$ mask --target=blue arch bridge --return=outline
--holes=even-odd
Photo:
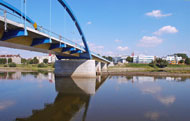
[[[25,12],[22,12],[18,9],[12,5],[8,3],[3,0],[0,0],[0,13],[0,46],[8,47],[10,48],[21,49],[40,52],[47,53],[51,53],[56,55],[58,59],[55,63],[55,72],[56,76],[61,76],[84,77],[95,77],[97,73],[100,73],[107,70],[107,65],[111,62],[107,60],[91,51],[87,44],[85,36],[81,28],[79,23],[68,4],[67,4],[65,0],[57,0],[60,4],[67,12],[71,18],[75,25],[80,35],[84,45],[84,48],[78,44],[68,40],[62,36],[54,33],[48,30],[41,27],[33,20],[28,16],[26,16]],[[23,23],[16,22],[19,18],[23,20]]]

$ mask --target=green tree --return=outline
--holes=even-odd
[[[28,60],[29,65],[30,64],[34,64],[34,63],[33,59],[29,59],[31,60]]]
[[[157,67],[156,66],[160,68],[164,68],[168,66],[168,62],[166,60],[162,60],[160,57],[159,59],[157,59],[149,64],[149,66],[153,67]]]
[[[48,59],[44,59],[43,61],[46,65],[48,63]]]
[[[38,64],[39,62],[39,60],[35,57],[34,56],[33,63],[34,64]]]
[[[102,57],[112,62],[113,60],[114,59],[110,56],[107,57],[105,56]]]
[[[10,64],[9,62],[9,67],[16,67],[16,64],[12,62]]]
[[[12,63],[12,58],[8,58],[8,63]]]
[[[182,64],[184,63],[184,60],[182,60],[178,61]]]
[[[7,63],[7,59],[5,58],[1,58],[0,60],[0,64],[6,64]]]
[[[157,62],[155,61],[151,61],[153,62],[149,63],[149,66],[155,68],[156,68],[156,66]]]
[[[21,58],[21,62],[22,64],[26,64],[27,62],[27,60],[23,58]]]
[[[190,58],[186,58],[185,63],[185,64],[190,65]]]
[[[133,62],[133,58],[129,56],[128,56],[126,60],[127,61],[131,63]]]
[[[178,54],[174,54],[178,56],[178,57],[182,57],[184,59],[188,58],[187,54],[181,53],[176,53]]]

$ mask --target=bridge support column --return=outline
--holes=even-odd
[[[99,76],[101,73],[101,62],[97,62],[96,60],[96,72]]]
[[[108,66],[107,68],[107,63],[101,63],[101,68],[102,72],[107,72]]]
[[[95,60],[59,60],[55,62],[55,74],[56,76],[71,77],[96,77],[96,71],[95,64]]]

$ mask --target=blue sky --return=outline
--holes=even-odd
[[[86,36],[91,50],[101,54],[102,55],[110,55],[114,56],[119,55],[130,55],[133,51],[137,55],[150,55],[163,56],[179,52],[186,52],[190,57],[190,23],[189,25],[190,17],[190,0],[108,0],[67,0],[67,2],[70,6],[78,19]],[[57,0],[52,0],[52,30],[78,43],[81,43],[80,37],[73,23],[67,14]],[[44,26],[44,27],[49,29],[49,0],[27,0],[27,14],[40,25]],[[15,53],[22,53],[21,55],[24,57],[28,57],[38,55],[43,55],[40,53],[36,53],[25,51],[2,48],[4,53],[14,54]],[[21,9],[21,0],[4,0]]]

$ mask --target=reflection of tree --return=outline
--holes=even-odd
[[[10,79],[10,80],[14,79],[13,76],[16,72],[0,72],[0,79]]]
[[[78,111],[84,107],[87,111],[88,107],[88,105],[90,98],[90,96],[88,95],[80,95],[70,94],[58,93],[58,94],[53,104],[46,105],[44,109],[40,110],[33,110],[33,112],[32,116],[28,117],[29,118],[16,119],[16,121],[70,121],[75,115]],[[85,112],[84,115],[85,117]]]
[[[85,83],[78,83],[77,80],[74,80],[70,78],[55,78],[55,84],[56,90],[58,93],[55,99],[53,104],[51,104],[45,105],[45,108],[41,110],[33,110],[33,114],[30,116],[26,118],[17,118],[16,121],[69,121],[73,118],[74,118],[77,113],[78,115],[78,112],[83,111],[82,116],[82,120],[84,121],[86,117],[90,101],[91,96],[90,93],[91,90],[84,90],[81,88],[79,87],[84,87],[85,85],[84,86]],[[96,79],[93,82],[91,78],[90,80],[84,80],[81,82],[86,81],[88,81],[86,84],[88,84],[86,86],[89,86],[89,82],[95,84],[93,85],[97,87],[93,89],[97,90],[101,85],[104,81],[99,82],[101,83],[95,83]],[[106,79],[106,77],[102,77],[101,79]],[[84,110],[84,111],[82,110],[83,108]],[[95,85],[98,84],[97,86]]]

